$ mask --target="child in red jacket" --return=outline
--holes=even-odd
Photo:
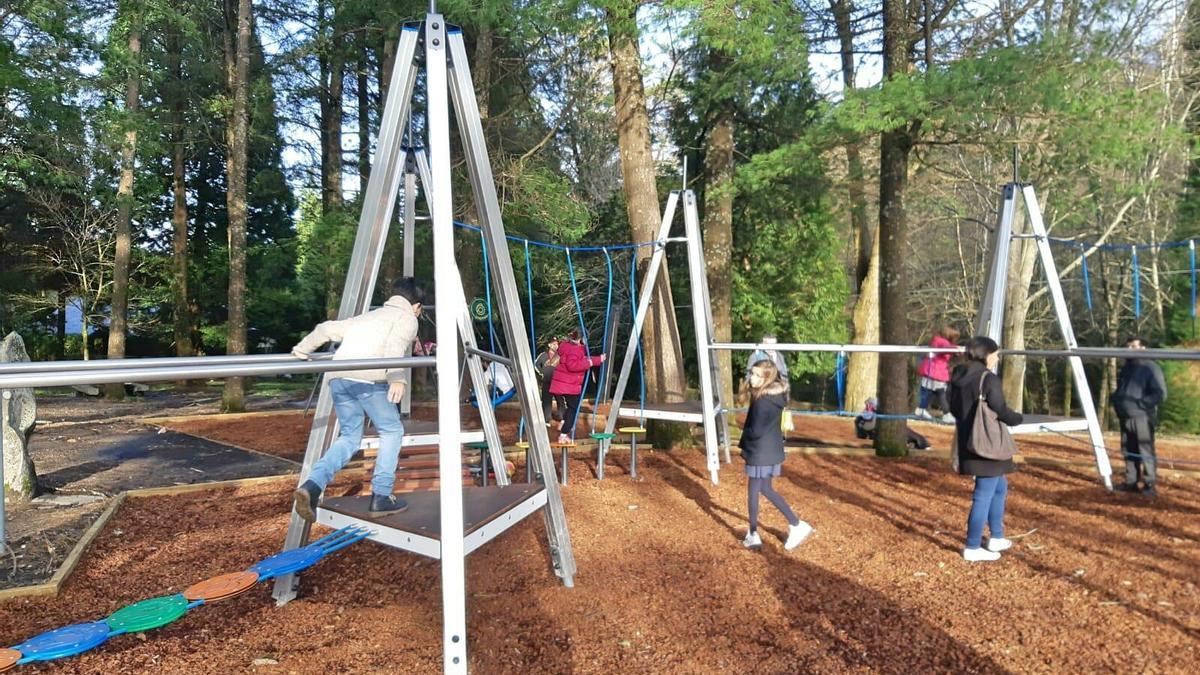
[[[554,372],[549,389],[549,393],[556,396],[561,395],[566,399],[566,409],[563,413],[558,443],[571,443],[580,401],[581,393],[588,371],[593,367],[601,365],[606,359],[605,354],[594,358],[588,355],[585,347],[581,343],[579,330],[573,329],[568,334],[566,339],[560,343],[558,352],[559,362]]]
[[[923,358],[918,369],[919,381],[919,403],[913,415],[921,418],[932,419],[933,417],[927,410],[936,397],[936,407],[942,413],[942,422],[953,423],[954,419],[949,410],[949,404],[947,395],[950,378],[949,362],[953,358],[953,353],[934,353]],[[952,348],[961,335],[952,325],[944,325],[934,336],[930,343],[930,348]]]

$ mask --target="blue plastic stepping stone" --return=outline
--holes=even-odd
[[[260,581],[265,580],[278,576],[299,571],[316,564],[327,552],[322,548],[314,545],[310,545],[277,554],[267,558],[250,567],[250,571],[258,573]]]
[[[103,621],[75,624],[43,633],[13,647],[23,655],[20,663],[50,660],[77,655],[97,647],[106,641],[110,634],[109,626]]]

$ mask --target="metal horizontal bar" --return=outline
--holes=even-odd
[[[265,364],[288,363],[297,359],[290,354],[283,354],[180,357],[135,358],[38,362],[0,363],[0,376],[15,373],[45,373],[69,371],[96,371],[135,368],[143,368],[224,365]],[[314,361],[332,358],[332,353],[316,353],[311,356]]]
[[[784,343],[768,344],[741,343],[714,343],[708,346],[713,350],[748,351],[758,350],[788,352],[825,352],[838,353],[842,352],[889,353],[907,353],[923,355],[933,353],[961,353],[963,348],[934,348],[914,346],[890,345]]]
[[[52,373],[30,373],[0,374],[0,389],[28,387],[49,387],[91,384],[122,383],[132,381],[144,382],[273,375],[292,373],[317,373],[356,370],[369,370],[395,368],[433,367],[437,360],[433,357],[413,357],[345,360],[335,361],[331,359],[308,361],[290,357],[290,361],[273,364],[254,363],[238,365],[224,365],[113,369],[105,371],[64,371]]]
[[[712,343],[709,348],[715,350],[748,351],[758,350],[788,352],[824,352],[898,353],[924,355],[932,353],[961,353],[963,348],[937,348],[895,345],[827,344],[780,343],[776,344],[732,343]],[[1075,349],[1001,349],[1001,355],[1041,357],[1120,358],[1136,358],[1154,360],[1200,360],[1200,350],[1170,349],[1145,349],[1139,350],[1119,348],[1080,347]]]
[[[1039,349],[1001,350],[1001,354],[1037,357],[1069,357],[1074,356],[1082,358],[1116,358],[1127,359],[1132,358],[1154,360],[1200,360],[1200,350],[1172,349],[1155,348],[1138,350],[1123,348],[1080,347],[1073,350],[1063,349]]]
[[[513,367],[513,361],[509,358],[481,349],[469,347],[464,347],[466,352],[480,357],[487,360],[496,362],[511,368]]]

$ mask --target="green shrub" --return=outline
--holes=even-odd
[[[1170,361],[1161,363],[1167,383],[1168,393],[1167,401],[1159,408],[1161,430],[1176,433],[1200,434],[1200,362],[1186,361]]]

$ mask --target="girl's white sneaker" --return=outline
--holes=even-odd
[[[994,561],[998,560],[1001,556],[999,552],[988,550],[981,547],[979,548],[963,548],[963,559],[969,562]]]
[[[791,550],[796,548],[802,543],[814,532],[814,528],[805,521],[800,521],[798,524],[789,526],[789,533],[784,545],[785,550]]]
[[[987,549],[992,552],[998,553],[1010,549],[1013,545],[1012,540],[1005,538],[989,538],[987,545]]]
[[[762,543],[760,536],[757,532],[749,532],[742,541],[743,546],[748,548],[761,547]]]

